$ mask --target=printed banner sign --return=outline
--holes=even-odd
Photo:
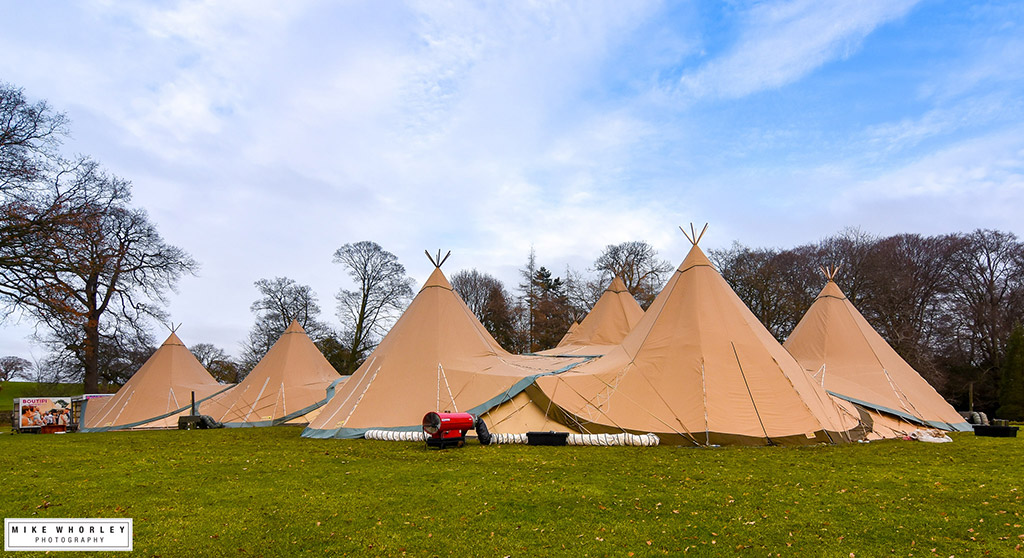
[[[67,519],[53,518],[49,519],[5,518],[5,530],[4,543],[5,551],[133,551],[133,518],[106,519]]]
[[[41,428],[45,426],[67,426],[71,421],[71,397],[25,397],[18,400],[18,425],[20,429]]]

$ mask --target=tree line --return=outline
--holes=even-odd
[[[336,328],[323,321],[318,297],[309,286],[300,284],[287,277],[257,280],[254,284],[260,295],[250,306],[256,320],[237,360],[224,350],[206,343],[196,345],[192,351],[214,376],[224,382],[239,382],[254,367],[294,319],[298,322],[332,365],[343,375],[353,373],[370,354],[411,301],[413,281],[395,255],[374,242],[364,241],[341,246],[334,255],[334,262],[343,265],[356,289],[340,289],[335,297],[337,318],[342,327]],[[573,321],[582,319],[601,295],[614,275],[625,277],[629,288],[638,293],[641,304],[649,305],[672,266],[666,261],[658,259],[656,251],[645,242],[629,242],[607,247],[595,263],[592,274],[585,278],[582,273],[567,269],[567,280],[553,275],[546,267],[537,265],[535,253],[531,251],[526,264],[521,270],[522,282],[510,293],[501,280],[475,269],[457,271],[449,277],[453,287],[474,314],[502,347],[514,353],[527,353],[555,347]]]
[[[538,264],[535,251],[531,250],[523,267],[519,269],[520,281],[511,293],[502,281],[489,274],[474,269],[458,271],[451,276],[450,282],[476,316],[503,347],[512,353],[529,353],[548,349],[557,345],[572,324],[583,319],[607,288],[613,277],[619,276],[644,310],[651,304],[674,267],[670,262],[659,257],[657,251],[645,241],[630,241],[606,246],[587,270],[565,269],[564,279],[545,266]]]
[[[824,267],[839,268],[834,280],[869,323],[909,363],[956,408],[966,410],[969,406],[1005,418],[1024,420],[1024,244],[1011,232],[987,230],[931,236],[904,234],[880,237],[852,227],[812,244],[788,248],[754,248],[735,243],[727,249],[709,251],[709,258],[741,299],[780,342],[784,342],[825,284]],[[634,241],[605,246],[587,273],[567,268],[564,280],[538,264],[531,251],[515,295],[509,293],[498,279],[475,270],[456,272],[451,282],[484,325],[505,348],[513,352],[533,352],[555,346],[572,323],[584,317],[616,274],[620,276],[645,310],[657,295],[673,266],[644,241]]]
[[[165,243],[143,209],[132,205],[130,181],[110,174],[86,155],[68,159],[59,152],[70,122],[44,101],[30,102],[21,89],[0,82],[0,296],[1,320],[18,313],[37,322],[38,338],[50,351],[36,369],[45,381],[81,381],[86,392],[97,391],[101,383],[120,385],[155,351],[152,324],[167,320],[163,307],[181,276],[198,272],[199,265],[186,251]],[[988,230],[933,236],[905,234],[879,238],[857,229],[849,229],[815,243],[789,248],[753,248],[737,244],[708,254],[733,289],[776,338],[783,342],[825,284],[819,266],[839,266],[836,282],[874,328],[941,393],[963,410],[971,391],[978,409],[1024,408],[1024,371],[1012,371],[1024,365],[1024,334],[1012,336],[1024,313],[1024,246],[1012,233]],[[311,288],[286,277],[262,278],[253,283],[259,295],[250,307],[255,320],[237,358],[209,343],[194,344],[192,351],[220,382],[238,382],[246,376],[293,320],[297,320],[335,368],[344,375],[357,369],[412,299],[413,282],[396,256],[372,241],[343,244],[333,256],[355,285],[334,295],[339,328],[322,321],[319,300]],[[654,300],[674,266],[643,240],[605,246],[588,270],[566,269],[562,277],[540,264],[531,249],[513,292],[494,276],[471,268],[451,274],[450,283],[489,332],[509,352],[528,353],[555,347],[572,323],[583,319],[616,274],[645,310]],[[10,355],[0,360],[3,379],[28,374],[32,364]]]
[[[1010,407],[1024,404],[1020,385],[1022,371],[1012,365],[1011,336],[1024,317],[1024,244],[1013,233],[988,230],[930,236],[906,234],[879,237],[858,229],[848,229],[815,243],[788,248],[753,248],[737,244],[725,250],[710,250],[709,257],[740,297],[776,338],[783,342],[809,307],[825,282],[820,267],[837,266],[840,270],[834,279],[850,301],[896,351],[958,409],[967,410],[972,392],[975,409],[993,412],[1007,406],[999,415],[1024,419],[1024,408],[1014,411]]]

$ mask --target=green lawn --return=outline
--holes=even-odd
[[[754,556],[1024,556],[1024,492],[1020,464],[1024,462],[1024,439],[975,438],[971,433],[954,435],[955,443],[942,445],[900,441],[811,448],[640,448],[480,446],[474,442],[460,450],[435,451],[416,443],[301,439],[297,428],[0,436],[0,469],[4,473],[0,498],[4,517],[134,517],[136,554],[150,556],[286,556],[304,553],[316,555],[571,556],[725,555]]]

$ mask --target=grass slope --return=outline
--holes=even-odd
[[[811,448],[573,448],[471,445],[459,450],[433,451],[415,443],[301,439],[297,427],[207,431],[167,431],[90,434],[0,436],[0,466],[4,472],[0,501],[4,517],[134,517],[136,554],[148,556],[289,556],[293,555],[528,556],[561,555],[583,556],[714,555],[765,556],[1016,556],[1024,542],[1024,493],[1018,467],[1024,460],[1024,440],[975,437],[969,434],[955,435],[955,443],[942,445],[900,441]]]
[[[82,383],[70,384],[47,384],[32,382],[23,382],[12,381],[0,383],[0,412],[9,412],[13,410],[13,399],[27,397],[52,397],[79,395],[83,393]]]

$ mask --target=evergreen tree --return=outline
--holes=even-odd
[[[519,270],[523,281],[519,285],[520,295],[520,303],[523,309],[521,316],[520,331],[519,336],[522,340],[522,345],[526,352],[534,350],[536,334],[535,329],[535,307],[537,299],[537,294],[535,278],[537,272],[535,248],[531,247],[526,266]]]
[[[533,328],[532,343],[530,347],[531,352],[543,350],[556,346],[567,330],[571,322],[571,311],[565,291],[565,285],[559,277],[553,277],[549,270],[542,266],[535,273],[532,281],[533,287],[530,299],[531,321]]]
[[[1001,377],[999,395],[1000,406],[995,415],[1001,418],[1018,421],[1024,420],[1024,328],[1019,323],[1013,330],[1007,342],[1006,354],[1001,371]]]

